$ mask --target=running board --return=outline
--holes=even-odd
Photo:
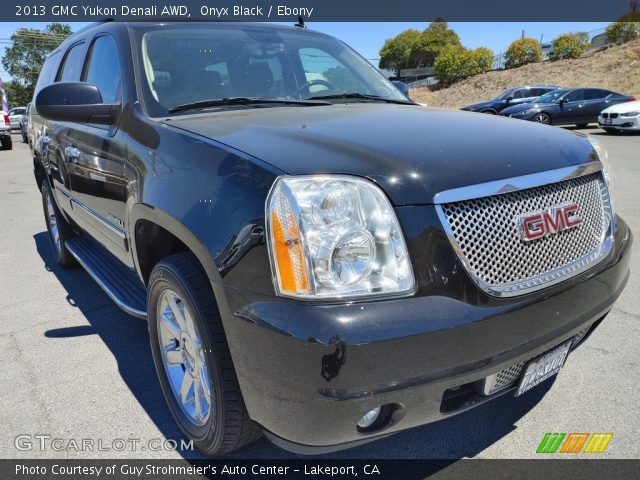
[[[77,260],[87,272],[116,304],[120,308],[130,315],[143,319],[147,319],[146,302],[146,289],[135,272],[129,269],[97,242],[86,235],[81,237],[74,238],[66,242],[66,248]]]

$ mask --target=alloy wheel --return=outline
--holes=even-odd
[[[158,336],[163,363],[174,396],[186,417],[195,425],[201,426],[206,423],[211,413],[212,395],[209,377],[201,335],[186,304],[174,291],[167,289],[160,296],[158,302]]]
[[[547,125],[550,124],[550,118],[547,114],[541,113],[542,114],[538,114],[534,117],[534,121]]]

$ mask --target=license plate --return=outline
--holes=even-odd
[[[555,375],[563,366],[570,349],[573,339],[536,358],[529,362],[520,380],[515,396],[518,396],[536,386],[545,380]]]
[[[610,125],[612,124],[612,120],[611,118],[607,118],[606,120],[605,118],[605,125]]]

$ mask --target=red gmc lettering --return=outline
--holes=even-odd
[[[543,237],[545,233],[543,218],[541,214],[537,214],[523,219],[523,233],[526,240],[534,240]]]
[[[577,204],[572,204],[560,207],[553,207],[544,212],[521,217],[521,235],[523,240],[530,241],[565,230],[577,227],[582,224],[582,219],[575,214],[579,208]]]

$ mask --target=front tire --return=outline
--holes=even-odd
[[[182,433],[202,452],[208,455],[219,455],[231,452],[261,437],[261,429],[249,417],[240,390],[220,317],[211,286],[192,253],[181,253],[165,258],[156,265],[151,274],[148,289],[148,320],[151,348],[156,370],[164,396],[173,417]]]
[[[74,237],[72,228],[60,212],[57,206],[47,179],[44,179],[41,186],[43,208],[47,230],[51,245],[53,254],[58,264],[64,268],[70,268],[76,266],[77,262],[66,248],[66,242]]]
[[[546,113],[538,113],[534,118],[533,120],[539,123],[541,123],[547,125],[551,125],[551,117]]]

